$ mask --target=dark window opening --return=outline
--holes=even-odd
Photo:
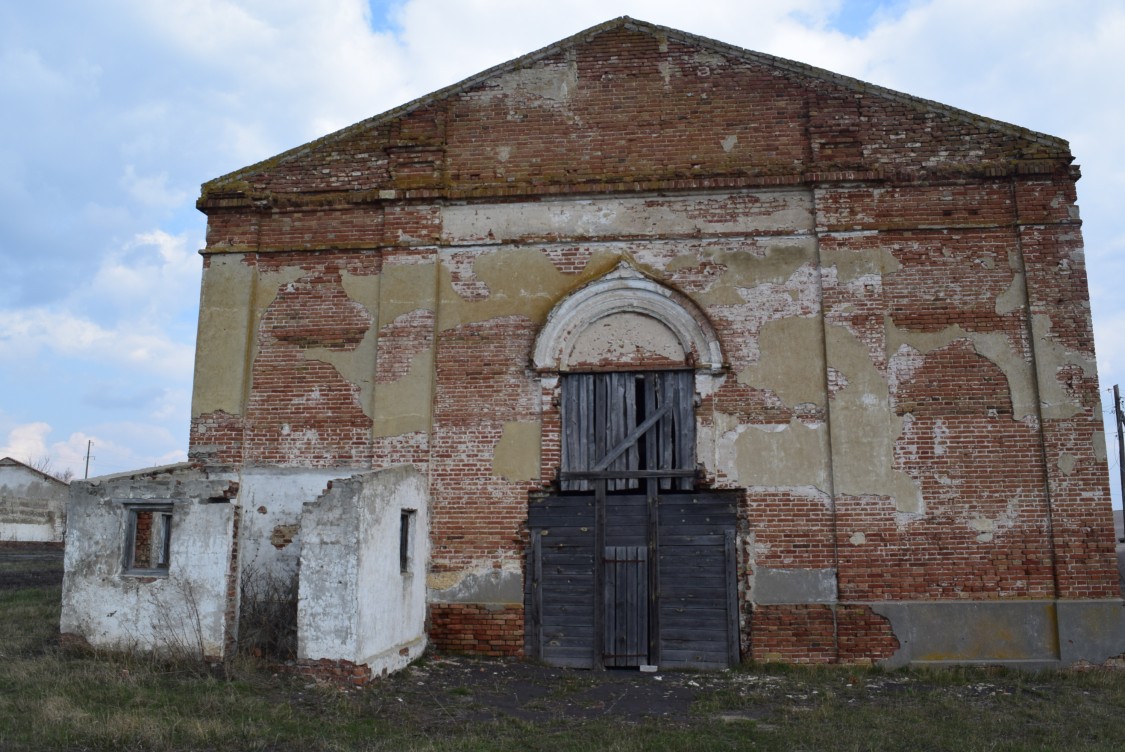
[[[695,464],[694,374],[690,370],[671,371],[588,373],[564,374],[561,382],[562,472],[579,474],[608,473],[616,475],[607,481],[607,491],[627,491],[640,488],[644,475],[667,471],[675,473],[693,472]],[[693,489],[693,477],[669,477],[658,479],[660,489],[689,490]],[[593,488],[591,480],[584,478],[563,478],[560,488],[565,491],[587,491]]]
[[[171,505],[138,505],[128,507],[128,526],[125,567],[127,572],[153,575],[166,574],[170,565],[170,549],[173,511]]]
[[[400,514],[399,559],[401,573],[405,574],[410,572],[412,568],[414,531],[416,510],[402,510]]]

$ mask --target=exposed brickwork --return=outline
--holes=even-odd
[[[319,659],[301,661],[291,665],[281,666],[281,669],[300,675],[338,685],[359,687],[366,686],[375,678],[367,665],[344,660]]]
[[[1102,427],[1071,156],[1065,142],[788,62],[632,22],[605,27],[206,186],[200,205],[209,215],[207,254],[238,253],[253,276],[245,401],[240,413],[212,409],[192,421],[190,456],[195,462],[320,467],[413,465],[428,475],[432,497],[430,572],[442,583],[485,570],[515,574],[524,564],[528,494],[552,486],[560,460],[560,395],[552,373],[534,372],[534,342],[551,308],[621,261],[699,307],[721,344],[725,369],[697,378],[698,458],[706,486],[746,490],[740,511],[739,588],[745,653],[759,660],[868,662],[888,658],[900,647],[889,622],[870,609],[872,601],[1118,598],[1105,463],[1093,446]],[[523,653],[523,607],[469,603],[433,603],[430,638],[439,649],[502,655]],[[767,568],[778,576],[835,578],[838,604],[757,604],[754,577]],[[597,370],[671,367],[689,361],[637,349],[577,366]],[[538,447],[527,445],[528,427],[538,427]]]
[[[526,519],[528,492],[538,485],[533,481],[521,482],[504,479],[493,470],[495,451],[506,423],[538,421],[539,394],[535,380],[529,377],[527,366],[535,328],[523,317],[508,317],[442,331],[437,352],[437,387],[431,467],[434,512],[431,520],[432,570],[456,570],[486,562],[496,567],[506,560],[522,561],[523,525]]]
[[[784,605],[754,606],[752,613],[750,632],[750,657],[756,661],[778,661],[790,663],[831,663],[837,660],[834,616],[832,606],[819,604],[806,605]]]
[[[900,642],[894,634],[889,620],[875,613],[870,607],[861,605],[841,605],[835,609],[838,646],[838,660],[842,663],[870,663],[889,658],[900,648]]]
[[[430,643],[438,650],[490,656],[521,656],[524,650],[523,629],[524,616],[522,606],[432,603],[430,607]]]

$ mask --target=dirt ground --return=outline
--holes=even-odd
[[[405,671],[376,683],[366,691],[381,697],[385,710],[400,704],[410,716],[410,707],[438,707],[430,722],[436,728],[450,724],[496,720],[507,717],[533,723],[572,719],[582,720],[605,719],[636,721],[650,719],[685,723],[693,719],[692,704],[702,694],[730,686],[732,672],[661,672],[645,675],[634,670],[596,671],[551,668],[529,662],[434,655]],[[740,713],[741,717],[750,720],[757,716]]]
[[[57,586],[61,584],[63,576],[63,551],[61,547],[23,544],[0,543],[0,590]]]

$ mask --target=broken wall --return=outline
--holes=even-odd
[[[420,655],[427,644],[425,628],[426,612],[425,573],[429,550],[428,525],[429,500],[424,475],[407,466],[337,480],[322,497],[304,506],[298,611],[299,661],[312,665],[345,663],[365,670],[367,676],[378,676],[401,668]]]
[[[183,464],[131,474],[73,482],[68,509],[70,523],[67,534],[60,631],[66,640],[80,641],[96,648],[125,651],[152,651],[176,656],[222,659],[233,649],[237,618],[237,510],[231,499],[238,489],[233,473],[200,471]],[[167,565],[162,572],[153,567],[130,572],[130,509],[142,504],[159,504],[170,508],[171,520]]]

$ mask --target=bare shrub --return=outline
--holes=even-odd
[[[45,455],[38,458],[31,458],[30,456],[25,464],[33,469],[50,476],[62,482],[67,483],[74,479],[74,471],[68,468],[57,471],[54,468],[54,461],[49,455]]]
[[[298,590],[297,579],[263,571],[256,567],[248,567],[242,572],[238,640],[238,649],[241,653],[278,660],[290,660],[295,658],[297,650],[297,610]]]

